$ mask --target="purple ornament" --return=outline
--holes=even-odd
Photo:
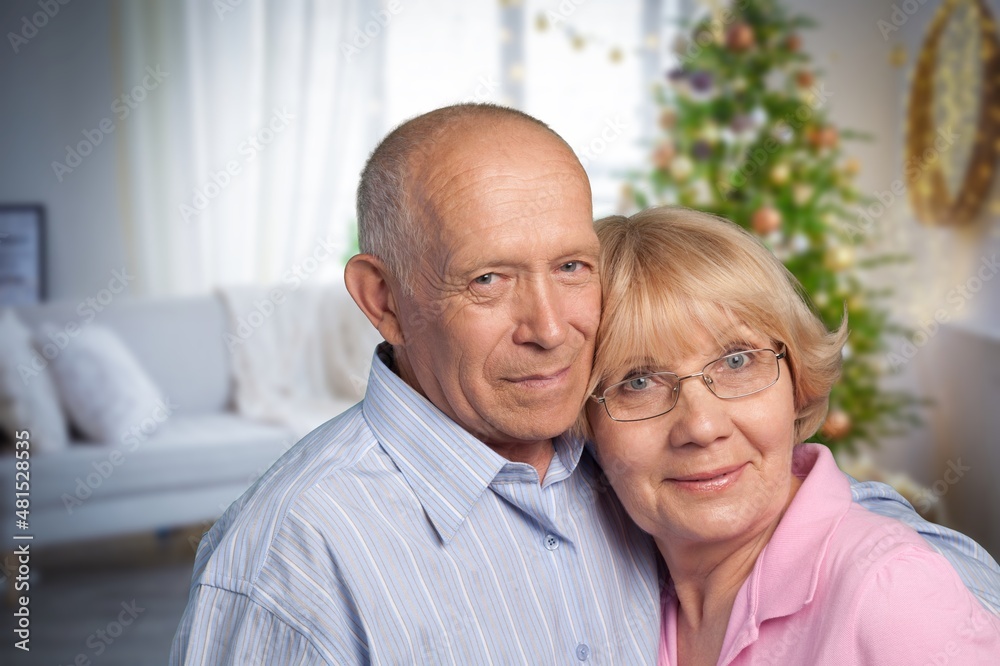
[[[667,74],[667,78],[671,83],[676,83],[686,78],[687,74],[684,70],[678,67],[670,70]]]
[[[691,88],[696,92],[702,93],[706,93],[711,91],[713,87],[713,77],[711,73],[707,71],[697,71],[688,76]]]
[[[732,118],[731,127],[734,132],[741,134],[752,129],[754,125],[753,119],[748,114],[737,114]]]
[[[696,140],[692,147],[692,155],[699,160],[705,160],[711,157],[712,151],[711,145],[706,140]]]

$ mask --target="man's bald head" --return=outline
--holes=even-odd
[[[395,129],[376,147],[363,169],[357,195],[357,214],[360,252],[377,256],[407,292],[412,288],[413,259],[421,255],[426,245],[426,221],[422,218],[423,206],[414,195],[414,185],[427,161],[435,157],[435,147],[445,140],[467,132],[495,131],[505,125],[539,129],[548,134],[572,155],[573,151],[565,141],[543,122],[518,110],[493,104],[469,103],[440,108],[406,121]]]

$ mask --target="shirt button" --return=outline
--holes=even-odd
[[[544,540],[544,544],[546,549],[552,551],[556,550],[559,546],[559,540],[555,535],[551,534],[547,534]]]
[[[582,643],[577,646],[576,651],[576,655],[579,661],[585,661],[589,658],[591,651],[587,644]]]

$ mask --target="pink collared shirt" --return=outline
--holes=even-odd
[[[805,443],[794,450],[793,473],[804,481],[735,600],[718,665],[802,664],[847,666],[859,664],[886,666],[1000,665],[1000,620],[982,607],[946,560],[932,550],[916,532],[898,522],[873,513],[852,502],[850,486],[827,447]],[[659,665],[677,666],[677,600],[671,583],[664,589]]]

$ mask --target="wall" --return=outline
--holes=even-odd
[[[16,54],[6,34],[22,32],[22,19],[41,11],[36,1],[16,0],[0,4],[0,32],[5,36],[0,47],[0,84],[4,93],[0,141],[0,203],[43,203],[47,209],[48,230],[48,290],[51,298],[84,298],[107,286],[112,270],[126,266],[119,203],[116,168],[116,133],[108,134],[83,162],[59,181],[50,164],[54,161],[66,162],[66,144],[75,145],[86,138],[81,132],[95,129],[103,118],[117,119],[110,107],[120,92],[113,83],[111,36],[111,3],[107,0],[78,0],[57,6],[60,10],[25,44],[19,44]]]

